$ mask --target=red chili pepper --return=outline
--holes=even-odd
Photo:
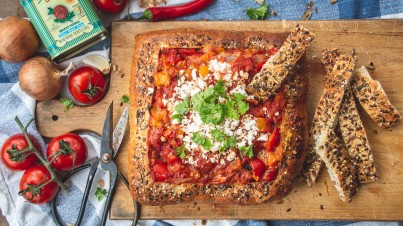
[[[140,19],[145,19],[151,21],[156,21],[168,19],[171,19],[188,15],[195,13],[205,8],[215,1],[213,0],[194,0],[194,1],[181,5],[176,6],[158,7],[151,7],[146,9],[143,13]]]

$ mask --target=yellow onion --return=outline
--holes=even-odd
[[[62,82],[61,78],[62,74],[58,67],[50,60],[44,57],[37,56],[30,59],[24,63],[19,72],[19,82],[22,90],[30,96],[36,100],[40,101],[44,101],[49,100],[53,98],[58,95],[61,90],[62,86]]]
[[[25,19],[18,17],[14,16],[10,16],[0,21],[0,59],[3,60],[15,63],[24,61],[34,54],[37,49],[39,45],[39,39],[37,34],[31,22]]]

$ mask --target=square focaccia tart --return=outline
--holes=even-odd
[[[284,197],[291,191],[293,181],[300,171],[305,153],[307,136],[307,117],[305,107],[307,84],[304,68],[304,57],[294,67],[278,91],[263,102],[259,102],[254,96],[246,91],[246,87],[269,58],[276,53],[288,35],[286,33],[272,34],[261,32],[231,32],[211,30],[175,29],[142,34],[135,36],[135,41],[130,88],[130,130],[129,175],[132,196],[140,203],[150,205],[162,205],[193,201],[223,203],[230,202],[243,205],[263,203]]]

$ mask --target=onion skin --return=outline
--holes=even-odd
[[[19,72],[19,82],[22,90],[37,101],[44,101],[49,100],[57,96],[61,90],[62,86],[61,72],[55,64],[50,60],[44,57],[37,56],[30,59],[24,63]]]
[[[10,16],[0,21],[0,59],[10,62],[15,63],[21,62],[28,59],[30,57],[35,53],[40,43],[38,35],[35,30],[31,22],[22,18],[14,16]]]

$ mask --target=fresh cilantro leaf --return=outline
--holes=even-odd
[[[238,102],[237,101],[237,105],[239,114],[243,115],[249,110],[249,106],[246,102],[242,101]]]
[[[172,115],[171,118],[172,120],[176,120],[175,119],[180,122],[183,120],[183,115],[179,114],[174,114],[176,115]]]
[[[199,133],[201,132],[197,132],[195,133],[194,133],[192,137],[192,141],[193,141],[197,144],[201,145],[202,146],[207,150],[210,150],[212,144],[210,140],[204,137]]]
[[[195,111],[199,112],[203,109],[203,105],[206,103],[212,104],[213,103],[214,103],[215,96],[213,87],[210,87],[200,92],[191,97],[191,100],[193,108]]]
[[[235,147],[236,147],[236,137],[234,136],[232,136],[227,139],[227,143],[228,147],[232,148]]]
[[[202,145],[206,151],[207,149],[209,152],[212,144],[210,140],[206,138],[204,143]]]
[[[195,133],[194,133],[192,137],[192,141],[196,143],[196,144],[203,145],[205,142],[205,138],[199,133],[201,132],[197,132]]]
[[[252,158],[253,156],[253,146],[252,144],[248,146],[246,146],[238,147],[240,151],[241,151],[244,156],[249,156],[247,157]]]
[[[226,91],[226,87],[223,80],[219,80],[218,83],[217,81],[213,88],[216,94],[219,94],[221,96],[225,96]]]
[[[212,104],[210,105],[206,105],[199,113],[202,121],[207,124],[210,123],[217,125],[221,123],[223,121],[224,117],[224,105],[220,104],[215,104],[217,105]]]
[[[223,147],[222,145],[219,150],[220,152],[224,152],[226,150],[230,148],[232,148],[236,147],[236,137],[234,136],[230,136],[232,137],[226,137],[226,138],[223,143]]]
[[[219,130],[215,129],[211,131],[211,134],[214,140],[219,141],[224,141],[226,137],[226,136],[227,135]]]
[[[185,147],[183,144],[182,146],[175,149],[176,154],[182,159],[185,158]]]
[[[235,102],[232,100],[228,100],[225,104],[225,116],[229,118],[236,119],[236,120],[239,119],[239,115],[235,108]]]
[[[248,8],[247,10],[247,14],[250,19],[253,20],[266,19],[269,14],[269,6],[265,3],[263,2],[260,7],[256,8]]]
[[[175,110],[178,114],[183,115],[187,114],[189,112],[190,106],[190,102],[189,98],[184,99],[181,103],[180,103],[175,106]]]
[[[232,97],[233,100],[237,102],[242,101],[247,97],[246,95],[239,93],[235,93]]]
[[[129,97],[127,95],[123,95],[121,98],[121,102],[124,103],[129,103]]]
[[[107,190],[100,187],[97,187],[95,194],[96,198],[97,196],[98,201],[102,201],[102,198],[103,200],[106,196],[108,192]]]
[[[66,112],[70,109],[74,107],[74,105],[72,101],[72,100],[69,99],[64,97],[61,97],[60,100],[61,103],[65,106],[64,111],[65,112]]]

